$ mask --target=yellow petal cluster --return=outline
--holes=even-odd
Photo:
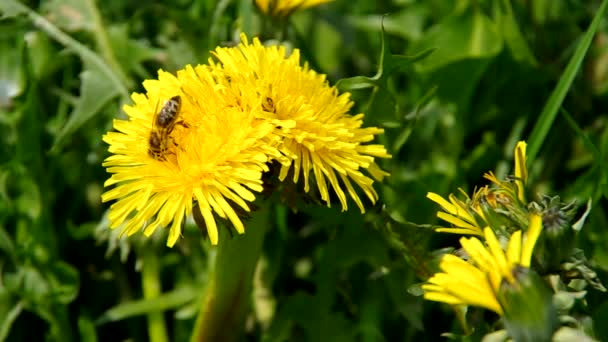
[[[193,205],[197,204],[205,221],[210,239],[213,244],[218,243],[218,232],[213,213],[230,221],[238,232],[244,232],[243,224],[234,210],[235,205],[249,212],[247,202],[255,199],[254,193],[262,190],[261,174],[268,169],[266,163],[275,151],[271,136],[274,127],[271,123],[255,118],[251,112],[246,112],[233,105],[234,100],[220,95],[217,89],[222,86],[216,82],[208,68],[202,66],[197,68],[187,67],[176,76],[160,71],[158,80],[149,80],[144,82],[146,94],[133,94],[134,105],[124,107],[129,120],[114,120],[115,132],[108,132],[102,139],[109,144],[111,156],[106,159],[103,165],[112,176],[105,182],[105,186],[116,185],[102,195],[102,202],[117,200],[111,207],[109,217],[112,229],[121,226],[125,234],[130,235],[142,230],[149,237],[157,228],[171,225],[167,245],[172,247],[179,238],[184,217],[192,213]],[[153,122],[163,103],[174,96],[180,96],[182,101],[179,117],[181,124],[176,126],[170,134],[166,160],[157,160],[149,155],[149,138],[153,128]]]
[[[329,2],[334,0],[255,0],[257,7],[265,14],[277,17],[287,17],[292,13],[296,11],[312,7]]]
[[[514,178],[503,181],[498,179],[493,172],[487,172],[484,177],[492,182],[492,187],[486,186],[476,189],[471,197],[461,190],[466,200],[458,199],[454,194],[450,194],[447,200],[438,194],[431,192],[427,193],[427,198],[440,205],[442,210],[437,212],[437,217],[452,225],[448,227],[437,227],[435,231],[484,237],[482,228],[488,225],[492,226],[491,219],[488,215],[488,210],[495,212],[525,212],[523,219],[524,223],[527,214],[525,192],[527,181],[526,154],[526,145],[525,141],[519,141],[514,150]],[[491,227],[496,229],[499,227]]]
[[[277,128],[275,134],[281,137],[281,144],[277,147],[285,158],[281,161],[280,180],[285,180],[290,174],[295,184],[303,178],[305,192],[309,191],[314,180],[324,203],[330,206],[330,189],[336,195],[344,210],[348,209],[347,196],[354,200],[362,213],[366,210],[356,191],[354,185],[358,186],[373,204],[377,201],[378,195],[372,185],[375,180],[381,181],[388,173],[381,171],[374,158],[391,158],[384,146],[377,144],[366,144],[374,139],[376,135],[383,133],[382,129],[374,127],[362,127],[364,114],[350,115],[349,111],[353,105],[349,93],[339,94],[336,88],[329,85],[325,75],[317,73],[306,65],[301,66],[299,50],[295,49],[288,55],[284,46],[263,46],[257,38],[250,44],[246,36],[241,35],[242,43],[235,48],[217,48],[213,53],[217,61],[209,60],[212,67],[222,71],[231,83],[239,86],[225,90],[238,95],[242,99],[241,106],[256,113],[259,118],[272,121]]]
[[[364,213],[364,206],[357,193],[354,183],[373,203],[379,198],[371,184],[387,175],[375,162],[375,157],[390,158],[383,145],[365,144],[384,131],[375,127],[363,128],[363,114],[352,115],[348,113],[353,104],[348,94],[339,95],[337,90],[329,85],[324,76],[299,63],[299,51],[295,50],[288,56],[284,47],[264,47],[257,38],[250,44],[245,35],[241,35],[242,43],[236,47],[216,49],[208,65],[187,66],[174,75],[160,70],[158,79],[144,81],[145,94],[132,94],[133,104],[124,107],[128,120],[114,120],[114,130],[103,136],[111,154],[102,164],[112,176],[104,183],[110,189],[102,195],[102,202],[117,201],[111,205],[109,216],[112,228],[121,227],[123,234],[131,235],[141,231],[149,237],[158,228],[170,227],[167,245],[172,247],[181,235],[184,218],[198,210],[203,219],[212,244],[218,244],[217,216],[230,222],[238,233],[246,231],[237,211],[250,211],[248,203],[255,200],[255,193],[263,190],[262,173],[269,171],[269,164],[274,161],[281,165],[279,178],[283,182],[291,172],[295,184],[302,176],[305,192],[309,191],[311,183],[315,182],[322,198],[330,206],[330,189],[337,195],[344,211],[347,207],[347,193]],[[170,129],[159,128],[157,118],[171,99],[179,99],[174,122]],[[160,146],[152,153],[154,143]]]
[[[503,310],[497,298],[497,293],[503,280],[512,283],[516,281],[513,272],[516,266],[529,267],[533,250],[542,228],[542,217],[538,214],[531,214],[529,218],[529,225],[524,237],[520,230],[512,234],[505,251],[501,246],[492,229],[488,227],[484,228],[485,245],[477,238],[461,238],[460,243],[470,258],[470,263],[452,254],[444,255],[439,265],[442,271],[432,276],[423,287],[425,299],[442,302],[453,305],[469,305],[487,308],[502,316]]]

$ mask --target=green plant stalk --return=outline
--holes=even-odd
[[[200,311],[191,338],[191,342],[216,342],[239,341],[242,336],[245,316],[249,308],[253,276],[262,248],[265,233],[270,221],[270,203],[263,203],[257,210],[251,214],[251,218],[246,225],[246,234],[230,238],[222,233],[217,249],[216,259],[210,273],[209,282],[202,297]]]
[[[142,286],[144,299],[149,300],[158,298],[161,294],[160,273],[160,264],[157,252],[151,244],[148,244],[142,248],[140,254],[143,259],[142,278]],[[149,341],[154,342],[168,342],[169,340],[162,311],[158,311],[147,313]]]
[[[87,0],[86,3],[89,8],[93,18],[94,36],[101,54],[105,60],[113,70],[118,77],[122,80],[122,82],[128,86],[133,86],[128,82],[130,81],[116,59],[112,48],[100,14],[95,0]]]
[[[545,105],[532,131],[528,140],[527,155],[528,163],[533,162],[543,142],[551,127],[567,93],[579,69],[602,19],[608,6],[608,0],[604,0],[601,5],[587,31],[583,36],[559,81]]]

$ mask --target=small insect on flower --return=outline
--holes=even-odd
[[[165,156],[167,152],[168,146],[170,139],[170,135],[176,124],[180,123],[185,126],[184,122],[178,121],[181,104],[181,96],[174,96],[166,102],[158,113],[154,115],[151,133],[149,139],[149,145],[148,152],[151,157],[157,160],[162,161],[166,160]]]

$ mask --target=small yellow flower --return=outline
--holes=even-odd
[[[374,158],[391,158],[384,146],[377,144],[367,144],[377,135],[383,133],[382,129],[374,127],[363,128],[363,114],[350,115],[349,111],[353,105],[349,93],[338,95],[338,90],[327,83],[326,76],[315,72],[306,65],[301,66],[299,50],[295,49],[288,57],[284,46],[263,46],[256,37],[250,44],[246,36],[241,34],[242,43],[237,48],[217,48],[214,52],[217,62],[209,61],[213,68],[221,71],[230,84],[224,91],[233,94],[242,100],[239,105],[245,110],[254,112],[257,117],[270,121],[277,127],[275,134],[281,137],[281,143],[278,148],[285,158],[281,159],[280,181],[285,180],[290,174],[295,184],[303,177],[305,193],[309,191],[313,176],[323,201],[330,206],[330,188],[334,191],[344,210],[348,209],[346,192],[364,213],[364,206],[352,183],[354,182],[374,204],[379,198],[372,185],[375,179],[379,181],[389,174],[380,169]]]
[[[105,182],[105,186],[116,185],[102,195],[102,202],[117,200],[110,208],[109,218],[113,229],[122,226],[123,234],[132,235],[142,230],[149,237],[157,228],[171,225],[167,242],[167,246],[173,246],[181,235],[181,226],[185,216],[190,215],[196,202],[206,225],[211,243],[218,244],[218,233],[214,214],[229,220],[239,233],[244,233],[244,226],[234,209],[235,205],[249,212],[247,202],[255,199],[254,192],[262,191],[261,173],[269,169],[266,164],[271,155],[278,155],[272,135],[274,126],[269,122],[255,118],[253,114],[233,105],[239,100],[227,97],[218,91],[221,87],[208,67],[201,66],[195,69],[189,66],[178,72],[176,77],[169,73],[159,71],[159,80],[148,80],[143,83],[147,94],[132,94],[133,105],[123,107],[130,119],[113,121],[115,130],[104,135],[103,140],[108,143],[110,155],[103,164],[112,176]],[[150,152],[151,133],[160,129],[152,124],[168,100],[178,96],[180,100],[173,128],[158,135],[161,147],[158,157]]]
[[[451,193],[449,196],[449,202],[439,195],[435,193],[429,192],[427,194],[427,198],[440,205],[443,211],[437,211],[437,217],[453,225],[452,227],[440,227],[435,230],[438,232],[445,232],[458,234],[483,236],[482,226],[485,222],[479,222],[470,210],[471,208],[469,199],[467,195],[467,202],[464,202]]]
[[[511,180],[501,181],[491,171],[484,174],[484,177],[492,182],[491,186],[485,186],[475,190],[471,199],[463,190],[459,190],[465,196],[466,200],[461,200],[451,193],[448,197],[449,201],[437,194],[431,192],[427,193],[427,198],[440,205],[443,211],[437,212],[437,217],[451,224],[453,227],[439,227],[435,231],[469,235],[475,235],[483,237],[482,227],[489,226],[496,230],[504,230],[511,231],[525,227],[528,216],[525,199],[525,187],[527,183],[526,156],[526,143],[520,140],[515,149],[515,181]],[[497,216],[507,216],[512,223],[503,228],[504,223],[494,224]]]
[[[534,247],[542,228],[542,217],[538,214],[531,214],[529,218],[529,225],[524,238],[520,230],[512,234],[505,252],[502,248],[492,229],[487,227],[483,230],[487,247],[478,238],[461,238],[460,241],[463,248],[471,258],[471,264],[451,254],[443,256],[440,265],[442,272],[436,274],[422,287],[425,292],[424,299],[442,302],[452,305],[472,305],[489,309],[501,315],[504,311],[497,298],[497,294],[502,282],[506,281],[513,284],[516,280],[513,272],[516,267],[529,268]]]
[[[277,17],[286,17],[295,11],[312,7],[329,2],[334,0],[254,0],[259,9],[266,14],[271,15]]]

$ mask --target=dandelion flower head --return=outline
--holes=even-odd
[[[112,228],[122,227],[123,234],[132,235],[142,230],[149,237],[157,228],[170,226],[167,245],[172,247],[180,236],[184,217],[191,214],[195,205],[203,218],[212,244],[218,244],[218,233],[215,215],[229,220],[239,233],[244,233],[244,226],[234,209],[235,205],[249,212],[248,202],[255,200],[254,192],[262,191],[261,175],[267,168],[266,163],[269,157],[277,153],[271,135],[274,127],[271,123],[255,118],[251,112],[244,112],[235,104],[239,100],[220,95],[221,84],[207,66],[187,67],[174,75],[160,70],[158,80],[148,80],[143,83],[146,94],[133,93],[132,98],[134,104],[123,107],[129,120],[114,120],[115,130],[104,135],[103,140],[108,143],[110,155],[103,164],[112,175],[105,183],[105,187],[114,186],[102,195],[102,202],[117,200],[111,205],[109,216]],[[160,128],[153,126],[158,114],[170,99],[177,97],[180,101],[175,124],[170,132],[165,131],[160,138],[163,148],[160,159],[150,153],[151,133]]]
[[[221,69],[225,76],[240,88],[233,87],[227,91],[241,93],[238,97],[245,101],[241,105],[254,112],[256,116],[270,121],[277,127],[275,134],[281,137],[281,144],[277,147],[285,158],[282,162],[279,179],[284,181],[291,172],[295,184],[303,177],[305,193],[309,191],[312,181],[316,182],[322,200],[329,206],[332,188],[345,211],[348,207],[346,192],[364,213],[364,206],[352,183],[359,187],[372,203],[377,202],[378,196],[372,185],[375,180],[381,181],[387,174],[376,163],[375,158],[391,158],[384,146],[377,144],[367,144],[384,131],[375,127],[363,127],[363,114],[352,115],[348,113],[353,105],[349,93],[339,94],[336,88],[329,85],[325,75],[319,74],[305,64],[301,66],[299,50],[295,49],[288,55],[284,46],[264,46],[256,37],[251,44],[243,33],[240,45],[235,48],[217,48],[213,53],[216,60],[210,59],[209,63],[215,69]]]
[[[503,281],[514,283],[516,279],[513,272],[516,267],[530,267],[533,250],[542,228],[542,217],[538,214],[530,214],[529,225],[526,234],[522,237],[522,231],[513,232],[505,251],[491,228],[487,227],[483,230],[487,247],[476,237],[468,238],[462,237],[460,241],[463,248],[471,258],[471,263],[451,254],[444,255],[440,263],[440,267],[442,271],[433,275],[423,287],[425,299],[442,302],[453,305],[470,305],[482,307],[492,310],[501,315],[503,314],[503,309],[497,298],[497,294]]]

